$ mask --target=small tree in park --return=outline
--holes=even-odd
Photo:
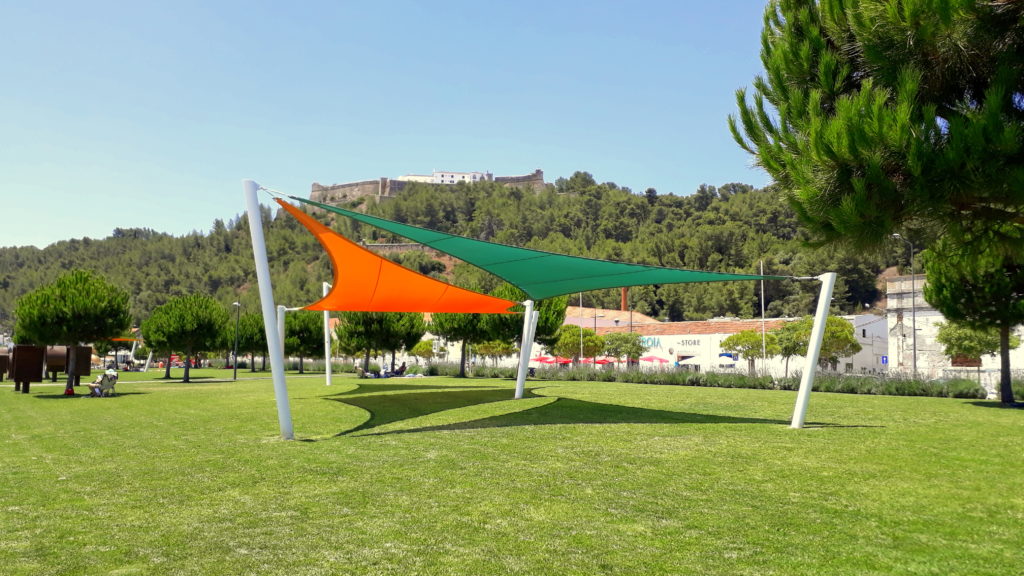
[[[611,333],[604,336],[605,349],[604,354],[620,360],[624,359],[637,359],[647,351],[648,347],[643,345],[643,338],[639,333],[631,332],[624,332],[620,333]]]
[[[981,253],[941,239],[934,247],[922,254],[928,278],[924,291],[925,300],[952,321],[978,330],[995,329],[999,330],[1001,375],[1000,382],[1000,397],[1003,404],[1014,404],[1009,355],[1012,328],[1024,322],[1024,267],[1017,256],[990,249]]]
[[[432,315],[430,326],[430,332],[443,337],[450,341],[461,341],[461,348],[459,377],[466,378],[466,362],[468,345],[484,341],[490,338],[491,334],[484,319],[485,314],[459,313],[437,313]]]
[[[222,346],[223,328],[228,322],[230,316],[227,310],[216,300],[206,295],[193,294],[174,298],[155,309],[149,318],[144,321],[141,327],[143,335],[147,342],[157,342],[168,349],[182,352],[186,358],[183,382],[189,382],[191,361],[193,355],[203,352],[215,350]]]
[[[936,339],[943,347],[946,355],[951,358],[961,357],[979,361],[982,355],[993,355],[999,353],[1001,349],[1000,331],[996,328],[976,329],[952,322],[945,323],[941,322],[937,324],[938,328]],[[1016,336],[1010,336],[1009,349],[1016,349],[1020,343],[1020,339]]]
[[[415,344],[410,351],[410,354],[424,360],[429,364],[434,357],[433,342],[433,339],[422,340]]]
[[[250,353],[250,372],[256,372],[255,355],[258,351],[265,358],[268,351],[268,347],[262,314],[256,313],[247,313],[242,315],[239,320],[238,337],[238,343],[239,349]]]
[[[720,346],[722,350],[739,353],[748,360],[748,372],[750,376],[755,376],[755,359],[760,358],[765,358],[779,355],[778,337],[771,333],[765,333],[763,341],[761,332],[754,330],[746,330],[731,335],[722,341]]]
[[[308,357],[321,357],[323,353],[323,317],[321,313],[305,310],[301,310],[288,313],[285,317],[285,337],[284,346],[285,354],[299,357],[299,374],[304,373],[303,358]]]
[[[806,353],[810,334],[810,329],[805,322],[787,322],[772,332],[776,337],[779,348],[778,355],[784,359],[785,364],[784,373],[784,377],[788,378],[788,369],[790,358],[797,356],[801,356]]]
[[[537,301],[533,309],[538,312],[538,320],[534,340],[549,348],[554,344],[557,333],[564,321],[566,308],[568,301],[568,296],[559,296]],[[489,314],[484,317],[487,329],[494,339],[520,343],[523,325],[523,316],[524,306],[520,304],[511,308],[517,314]],[[527,299],[525,292],[509,284],[505,283],[494,290],[490,295],[516,302],[521,302]]]
[[[594,357],[602,353],[605,348],[604,339],[591,330],[571,324],[561,326],[557,334],[557,339],[554,345],[550,350],[557,356],[570,357],[578,362],[585,358]]]
[[[128,293],[106,281],[103,277],[89,271],[75,270],[60,276],[55,281],[21,297],[15,308],[16,323],[15,331],[20,341],[28,341],[42,345],[60,344],[69,346],[70,356],[67,371],[68,376],[65,393],[72,394],[78,363],[84,359],[78,359],[76,347],[80,344],[109,339],[118,336],[130,327],[131,321]]]

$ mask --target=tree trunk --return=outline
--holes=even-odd
[[[466,378],[466,364],[467,344],[464,339],[461,344],[460,365],[459,378]]]
[[[299,359],[298,366],[298,370],[299,374],[304,374],[303,355],[300,354]]]
[[[368,373],[369,369],[370,351],[367,349],[365,352],[363,369],[364,373]]]
[[[755,357],[748,357],[748,377],[755,377]]]
[[[395,361],[396,357],[396,353],[393,349],[392,353],[391,364],[391,372],[394,372],[396,368],[395,364],[397,363]]]
[[[184,355],[185,360],[184,365],[184,375],[183,382],[188,384],[189,380],[191,363],[191,351],[188,349]]]
[[[77,369],[78,357],[77,359],[78,345],[73,345],[69,347],[67,373],[67,379],[64,395],[74,395],[75,376]]]
[[[784,378],[788,378],[788,366],[790,358],[788,355],[785,359]]]
[[[171,361],[172,354],[168,353],[167,361],[165,365],[166,366],[164,379],[170,379],[170,375],[171,367],[172,359]]]
[[[1000,387],[1000,396],[1002,404],[1013,404],[1015,401],[1012,389],[1012,384],[1010,368],[1010,360],[1009,356],[1010,348],[1009,344],[1011,327],[1006,321],[1000,327],[1000,358],[1001,362]]]

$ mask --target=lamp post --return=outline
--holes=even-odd
[[[912,241],[903,237],[899,233],[894,233],[891,237],[902,240],[908,244],[910,248],[911,283],[912,325],[912,368],[913,376],[916,380],[918,374],[916,358],[917,354],[916,335],[916,288],[914,264],[914,246]]]
[[[233,380],[237,380],[237,366],[238,362],[237,355],[239,331],[240,303],[236,301],[232,303],[236,310],[236,318],[234,334],[233,357]]]

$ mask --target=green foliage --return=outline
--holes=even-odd
[[[576,363],[585,358],[589,358],[601,355],[605,349],[604,339],[592,330],[569,324],[562,326],[558,331],[556,341],[550,351],[555,355],[573,359]]]
[[[267,340],[262,313],[247,313],[241,315],[239,319],[239,333],[238,346],[240,354],[247,351],[253,358],[249,371],[256,371],[254,360],[256,355],[265,355],[268,351]]]
[[[633,359],[637,359],[643,355],[647,351],[648,347],[643,345],[643,338],[639,333],[631,332],[623,332],[619,333],[610,333],[603,336],[605,347],[603,354],[620,360]]]
[[[889,234],[902,227],[929,237],[941,233],[960,241],[966,231],[981,226],[998,236],[1003,253],[1024,253],[1019,216],[1024,202],[1024,137],[1024,108],[1019,97],[1024,89],[1024,61],[1019,56],[1024,40],[1019,31],[1024,5],[1010,2],[964,2],[956,0],[906,0],[898,2],[875,0],[772,0],[765,11],[761,58],[765,75],[756,77],[750,101],[745,90],[737,91],[739,115],[728,120],[736,141],[771,175],[783,195],[816,239],[879,247]]]
[[[224,341],[225,329],[230,319],[230,315],[225,307],[210,296],[195,294],[176,297],[156,308],[150,316],[142,324],[141,329],[145,342],[155,350],[165,352],[181,352],[188,359],[199,353],[224,349]],[[190,362],[186,361],[183,381],[188,382],[190,374]]]
[[[756,359],[776,356],[781,352],[777,337],[772,333],[763,334],[759,331],[751,330],[746,330],[730,335],[722,341],[720,346],[722,350],[739,353],[743,357],[747,359],[749,375],[754,376]]]
[[[379,350],[393,352],[403,349],[410,350],[420,341],[426,330],[421,313],[371,312],[342,312],[340,316],[341,321],[336,329],[339,347],[343,354],[354,356],[364,354],[364,369],[368,364],[370,355]]]
[[[988,245],[988,249],[979,250],[977,244],[964,244],[944,238],[931,249],[921,254],[928,274],[928,282],[923,289],[925,299],[949,320],[977,330],[996,330],[999,334],[1001,362],[1000,395],[1004,402],[1014,402],[1009,355],[1011,344],[1010,333],[1013,327],[1024,322],[1024,262],[1019,255],[1008,255],[996,249],[991,238],[980,240],[982,245]]]
[[[422,359],[429,363],[434,358],[434,351],[433,349],[434,339],[425,339],[415,344],[409,352],[412,355]]]
[[[510,342],[503,340],[490,340],[475,345],[474,349],[477,354],[489,359],[496,365],[498,361],[502,358],[514,355],[517,351],[517,347]]]
[[[323,313],[305,310],[299,310],[286,313],[285,318],[285,329],[284,350],[286,355],[299,357],[299,372],[304,373],[303,359],[307,357],[317,357],[322,358],[324,354],[324,340]]]
[[[534,340],[544,345],[553,341],[557,332],[564,320],[568,297],[560,296],[535,302],[534,309],[538,314],[538,321]],[[488,332],[489,338],[519,343],[522,335],[524,306],[520,304],[510,309],[518,314],[489,314],[483,316],[484,329]],[[526,300],[526,294],[519,289],[507,283],[503,283],[490,293],[494,296],[517,302],[522,302]]]
[[[76,345],[93,342],[104,348],[107,340],[121,335],[130,326],[129,297],[125,291],[110,284],[105,278],[85,270],[74,270],[60,276],[53,282],[26,294],[19,299],[14,314],[17,320],[14,330],[14,340],[21,344],[32,343],[41,345],[62,344],[71,346],[67,372],[67,389],[72,391],[75,381],[74,374],[80,362],[90,362],[89,358],[79,359]]]
[[[126,292],[112,285],[104,278],[86,270],[76,270],[61,275],[52,283],[41,287],[21,297],[14,312],[17,321],[14,332],[15,340],[20,343],[77,345],[120,336],[129,326],[131,321],[128,305],[129,298]]]
[[[945,354],[951,358],[959,356],[970,358],[979,358],[985,355],[992,355],[1000,352],[1000,335],[997,329],[989,329],[979,330],[951,322],[947,323],[941,322],[937,324],[938,328],[936,339],[943,346]],[[1010,349],[1016,349],[1020,344],[1020,338],[1013,334],[1010,340]]]

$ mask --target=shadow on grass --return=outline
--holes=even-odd
[[[590,424],[788,424],[783,420],[737,417],[649,409],[598,403],[566,398],[556,398],[553,402],[526,410],[471,421],[366,435],[380,435],[452,430],[465,430],[523,426]]]
[[[408,391],[415,390],[421,391],[436,390],[450,390],[461,389],[480,390],[485,388],[478,386],[451,386],[427,383],[423,384],[376,384],[364,383],[361,379],[355,389],[339,393],[332,396],[340,396],[363,395],[381,392]]]
[[[1004,403],[997,400],[993,400],[989,401],[974,401],[967,403],[976,406],[986,408],[1011,409],[1018,409],[1016,410],[1024,409],[1024,402]]]
[[[351,429],[340,432],[339,436],[385,425],[390,423],[453,409],[494,402],[511,400],[514,392],[506,388],[460,387],[452,391],[449,387],[433,387],[434,390],[400,394],[372,394],[370,390],[364,391],[364,395],[341,398],[331,396],[326,399],[364,409],[369,415],[368,420]],[[525,397],[533,397],[528,390]],[[337,396],[345,396],[345,392]],[[422,386],[415,389],[423,390]]]
[[[50,400],[67,399],[79,399],[83,398],[101,400],[112,400],[122,396],[146,395],[150,393],[146,392],[136,392],[119,392],[112,396],[102,398],[89,396],[87,393],[79,393],[75,395],[64,395],[63,393],[45,394],[30,394],[33,398]]]
[[[469,421],[397,431],[371,433],[365,435],[382,435],[437,431],[568,424],[762,424],[787,425],[787,420],[727,416],[641,408],[556,397],[553,401],[545,405]],[[512,399],[512,390],[505,388],[498,389],[473,387],[449,391],[449,387],[438,387],[430,391],[401,394],[371,394],[368,390],[359,396],[347,396],[346,392],[327,399],[360,408],[369,413],[369,419],[354,428],[340,432],[337,436],[348,435],[404,420],[444,411]],[[808,424],[817,427],[842,427],[826,423]],[[543,397],[533,393],[533,389],[527,389],[525,397]]]

